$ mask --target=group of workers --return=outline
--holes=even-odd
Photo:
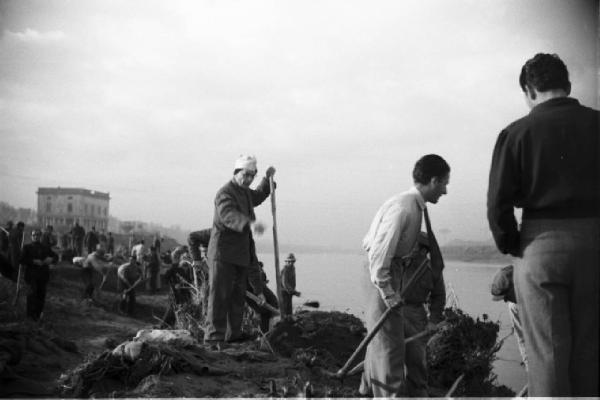
[[[514,297],[506,297],[506,287],[498,284],[492,294],[513,304],[522,336],[521,344],[528,375],[529,396],[599,396],[598,384],[600,215],[599,111],[584,106],[569,96],[571,88],[567,67],[557,55],[539,53],[523,65],[518,79],[531,113],[507,126],[499,135],[493,152],[487,201],[489,225],[499,251],[514,256]],[[450,178],[450,166],[440,155],[428,154],[417,160],[412,171],[413,187],[387,200],[378,210],[363,241],[367,257],[371,289],[367,301],[366,323],[368,331],[379,329],[367,348],[359,392],[364,395],[379,397],[428,396],[425,337],[405,343],[406,338],[425,331],[436,331],[443,323],[443,310],[445,305],[444,262],[431,225],[427,203],[435,204],[446,193]],[[193,268],[201,265],[207,289],[205,343],[218,345],[248,339],[242,331],[243,310],[249,288],[258,307],[274,302],[265,285],[266,277],[260,270],[253,234],[261,234],[265,227],[256,220],[254,209],[268,198],[274,185],[275,168],[270,165],[256,188],[250,187],[258,172],[256,157],[244,155],[235,160],[232,178],[215,195],[213,226],[204,233],[206,257],[201,259],[192,248],[191,259],[173,263],[168,279],[173,286],[177,302],[187,301],[187,295],[181,295],[184,282],[193,279],[183,267],[187,264]],[[36,299],[42,298],[43,284],[35,285],[47,279],[47,265],[55,260],[56,255],[41,243],[41,232],[35,230],[32,244],[24,246],[20,261],[32,267],[26,279],[33,283]],[[136,267],[138,254],[118,269],[119,277],[126,282],[127,297],[135,303],[135,287],[141,279]],[[283,280],[282,298],[284,314],[291,314],[291,297],[298,294],[291,274]],[[33,301],[27,314],[38,315],[43,303]],[[514,208],[523,208],[522,223],[518,224],[514,214]],[[294,255],[287,257],[288,271],[293,271]],[[73,233],[74,241],[79,244],[80,233]],[[382,325],[376,324],[385,313],[386,317]]]

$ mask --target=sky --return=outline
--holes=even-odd
[[[598,6],[594,0],[525,0],[281,1],[39,0],[0,1],[0,200],[15,206],[35,208],[37,187],[79,187],[111,193],[110,214],[120,219],[147,221],[194,230],[211,226],[215,192],[231,178],[235,160],[241,153],[257,156],[260,177],[269,165],[276,167],[276,211],[279,242],[357,249],[378,207],[389,197],[411,187],[414,162],[424,154],[437,153],[452,166],[448,194],[429,209],[438,240],[490,240],[486,216],[487,183],[494,141],[505,126],[529,112],[517,81],[522,64],[538,52],[558,53],[569,68],[575,98],[585,105],[598,108]],[[272,227],[271,204],[268,200],[256,209],[258,219]],[[268,231],[260,240],[271,240]]]

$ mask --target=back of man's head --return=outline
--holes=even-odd
[[[551,90],[564,90],[568,96],[571,89],[571,84],[569,80],[569,74],[566,66],[557,54],[538,53],[532,58],[526,61],[521,70],[519,78],[519,83],[524,93],[527,87],[531,93],[534,89],[539,92],[545,92]]]
[[[444,159],[438,155],[434,154],[429,154],[420,158],[416,163],[413,170],[413,178],[414,182],[426,185],[430,182],[433,177],[443,178],[450,173],[450,167]]]

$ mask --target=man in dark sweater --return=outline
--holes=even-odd
[[[576,99],[569,97],[571,86],[566,66],[557,55],[539,53],[525,63],[521,71],[519,82],[531,111],[528,115],[512,123],[500,133],[494,150],[489,180],[488,203],[488,221],[499,251],[518,257],[514,272],[516,295],[522,317],[528,364],[528,395],[533,396],[598,396],[599,338],[600,202],[599,111],[581,105]],[[514,207],[523,209],[520,230],[514,215]]]
[[[26,308],[27,316],[35,321],[39,320],[44,307],[46,294],[46,289],[50,274],[49,265],[54,264],[58,261],[58,255],[51,250],[51,248],[41,243],[42,233],[38,228],[32,231],[32,242],[24,246],[20,261],[25,268],[25,282],[31,287],[27,296],[27,304]]]

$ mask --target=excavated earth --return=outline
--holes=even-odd
[[[129,341],[142,329],[150,330],[157,325],[168,301],[166,291],[151,295],[142,291],[138,297],[139,308],[134,319],[117,312],[118,295],[113,281],[94,303],[82,301],[78,267],[62,262],[52,274],[42,321],[37,323],[24,320],[25,296],[21,296],[16,306],[11,305],[15,285],[0,277],[0,358],[0,397],[70,397],[75,398],[98,397],[267,397],[276,396],[357,397],[358,377],[348,377],[343,382],[331,377],[344,363],[364,337],[365,329],[361,321],[346,313],[300,310],[290,319],[278,322],[267,336],[219,348],[205,346],[200,339],[190,343],[145,343],[138,358],[134,360],[112,352],[119,344]]]

